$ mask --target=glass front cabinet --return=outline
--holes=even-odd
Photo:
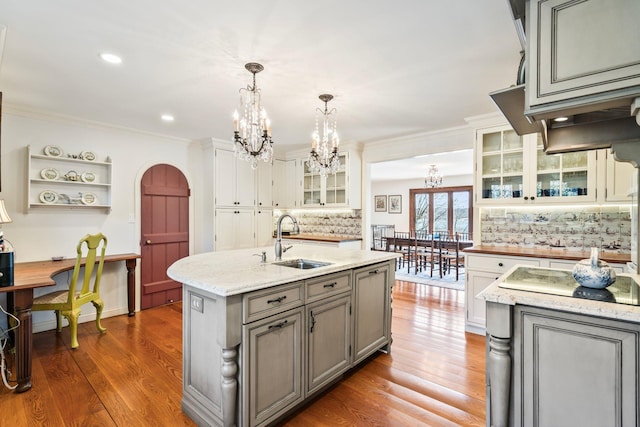
[[[348,188],[347,181],[348,177],[347,172],[348,153],[340,153],[339,157],[340,161],[340,166],[338,170],[335,174],[327,174],[324,178],[318,173],[312,173],[309,169],[307,162],[303,162],[304,167],[303,188],[303,206],[344,206],[348,204]]]
[[[541,136],[537,134],[519,136],[511,128],[502,127],[479,130],[476,135],[476,204],[487,205],[581,202],[596,202],[596,151],[588,151],[549,155],[544,152]]]

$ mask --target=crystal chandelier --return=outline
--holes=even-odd
[[[425,188],[436,188],[442,185],[442,177],[439,173],[437,166],[432,163],[429,167],[428,173],[425,179]]]
[[[272,162],[273,152],[271,134],[270,121],[267,117],[266,112],[261,106],[260,99],[260,91],[256,85],[256,74],[264,69],[263,65],[256,63],[246,63],[245,68],[253,74],[253,86],[249,85],[245,88],[240,88],[240,109],[242,112],[242,118],[240,118],[238,110],[234,111],[234,149],[236,156],[242,160],[247,160],[251,162],[252,169],[256,169],[259,161]]]
[[[322,94],[318,98],[325,103],[324,111],[319,108],[316,109],[316,117],[315,130],[312,135],[312,147],[307,162],[310,172],[319,173],[323,176],[331,173],[335,174],[340,166],[338,151],[339,141],[336,122],[335,118],[336,114],[336,109],[328,110],[327,103],[333,99],[333,95],[327,94]],[[318,113],[323,114],[322,135],[320,135]]]

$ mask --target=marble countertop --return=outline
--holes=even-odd
[[[330,265],[312,269],[303,270],[274,264],[274,246],[257,248],[203,253],[180,259],[170,266],[167,272],[169,277],[181,283],[221,296],[229,296],[314,277],[395,259],[399,255],[392,252],[347,249],[314,245],[298,245],[281,256],[283,261],[300,258],[331,263]],[[260,255],[263,250],[267,255],[267,263],[261,263]]]
[[[502,247],[479,245],[463,249],[465,253],[474,253],[500,255],[529,257],[558,259],[565,260],[575,260],[577,261],[590,258],[590,251],[571,251],[566,249],[554,248],[547,248],[543,249],[537,248],[523,248],[503,246]],[[614,252],[600,251],[599,255],[599,259],[611,263],[616,263],[625,264],[631,260],[630,254],[619,254]]]
[[[560,296],[535,292],[502,288],[498,285],[520,266],[516,265],[506,272],[497,280],[475,297],[489,301],[509,305],[525,305],[565,311],[613,319],[640,323],[640,306],[636,306],[591,300],[566,296]],[[619,274],[619,276],[630,276],[640,284],[640,275],[626,274]]]

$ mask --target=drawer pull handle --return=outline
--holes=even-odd
[[[286,320],[282,322],[275,325],[270,325],[268,329],[281,328],[282,328],[288,324],[288,321]]]
[[[371,275],[378,274],[379,272],[379,270],[378,269],[374,269],[376,270],[369,271],[370,276]]]
[[[315,318],[312,311],[310,311],[311,323],[310,329],[310,333],[314,333],[313,332],[316,322]]]
[[[498,265],[499,267],[503,267],[505,265],[501,262],[499,262]]]
[[[337,284],[336,282],[332,282],[334,283],[326,284],[322,287],[327,288],[334,288]]]
[[[280,303],[287,298],[285,297],[287,296],[282,296],[275,299],[269,300],[267,302],[268,304],[275,303]]]

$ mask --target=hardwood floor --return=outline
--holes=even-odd
[[[181,304],[177,303],[136,313],[135,317],[120,316],[104,319],[102,323],[109,331],[103,335],[98,334],[92,322],[79,325],[79,349],[71,351],[68,330],[59,335],[52,331],[34,334],[33,389],[23,394],[14,394],[3,387],[0,393],[0,425],[15,426],[160,426],[195,425],[180,410],[182,368],[181,363]],[[485,350],[484,337],[464,332],[464,294],[460,291],[396,281],[393,299],[393,342],[391,354],[377,354],[365,365],[355,370],[284,422],[288,426],[483,426],[485,422]]]

